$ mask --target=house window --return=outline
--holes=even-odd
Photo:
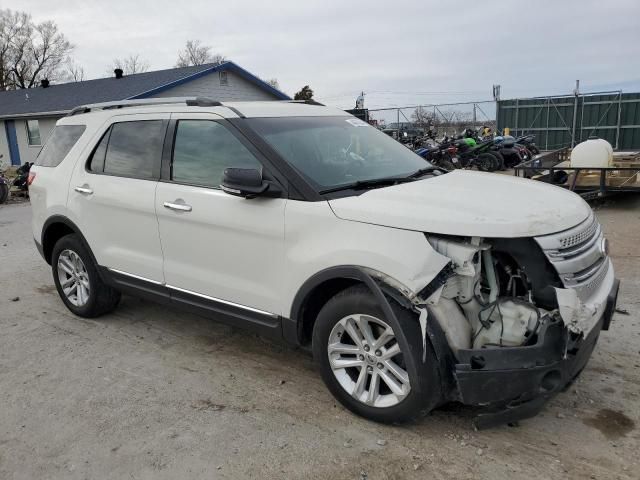
[[[27,120],[26,124],[28,141],[28,146],[41,146],[41,140],[38,120]]]
[[[219,73],[220,85],[226,86],[227,84],[228,86],[228,79],[227,72],[225,71],[220,71]]]

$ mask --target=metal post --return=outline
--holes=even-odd
[[[476,128],[477,118],[476,109],[476,105],[474,102],[473,107],[473,122],[474,128]]]
[[[549,127],[550,106],[551,99],[547,97],[547,110],[546,121],[545,142],[545,150],[548,150]]]
[[[582,139],[584,126],[584,110],[586,102],[586,99],[583,98],[582,104],[581,107],[581,115],[580,120],[579,139],[578,139],[581,143]]]
[[[500,85],[494,85],[493,88],[493,97],[496,104],[495,107],[495,120],[496,124],[495,127],[495,134],[499,134],[498,129],[499,112],[500,92]],[[504,130],[504,125],[503,128]]]
[[[576,80],[576,86],[574,92],[574,105],[573,116],[571,145],[572,149],[575,145],[575,137],[577,118],[577,113],[579,94],[579,80]]]
[[[400,110],[398,107],[397,112],[397,136],[398,142],[400,139]]]
[[[516,99],[516,103],[515,120],[514,131],[513,136],[516,137],[517,137],[518,133],[518,128],[519,108],[519,99]]]
[[[615,150],[619,150],[619,142],[621,123],[621,118],[622,96],[622,91],[620,91],[618,95],[618,113],[617,118],[616,135],[616,139]]]

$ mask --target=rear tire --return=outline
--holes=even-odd
[[[490,171],[493,171],[499,170],[501,171],[505,169],[505,161],[504,157],[500,152],[496,151],[490,151],[489,153],[493,156],[495,160],[494,165],[493,163],[494,169]]]
[[[485,172],[489,172],[494,171],[496,164],[496,158],[492,154],[488,153],[480,153],[474,160],[475,165],[477,166],[478,170]]]
[[[59,239],[53,248],[51,265],[56,288],[62,300],[69,310],[76,315],[87,318],[95,318],[111,311],[117,307],[121,297],[120,292],[105,284],[98,273],[96,265],[91,255],[79,237],[73,233]]]
[[[426,415],[438,404],[442,396],[440,367],[429,341],[425,342],[427,351],[423,351],[421,328],[415,313],[407,310],[392,302],[395,318],[387,318],[373,294],[364,285],[357,285],[340,292],[328,301],[318,314],[313,333],[313,354],[320,368],[322,378],[330,391],[346,408],[359,415],[378,422],[391,423],[407,421]]]

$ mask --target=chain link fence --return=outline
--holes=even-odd
[[[476,101],[472,102],[445,103],[441,104],[429,104],[401,107],[393,107],[368,110],[370,123],[398,138],[406,131],[426,131],[430,129],[435,131],[438,138],[445,135],[453,136],[463,133],[465,129],[470,128],[477,130],[487,127],[494,131],[496,127],[496,101]]]

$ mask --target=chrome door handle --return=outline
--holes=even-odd
[[[90,188],[77,186],[76,188],[75,186],[75,191],[80,193],[87,194],[89,195],[93,193],[93,190],[91,189]]]
[[[164,207],[172,210],[189,212],[192,211],[192,207],[189,205],[185,204],[168,202],[164,202]]]

